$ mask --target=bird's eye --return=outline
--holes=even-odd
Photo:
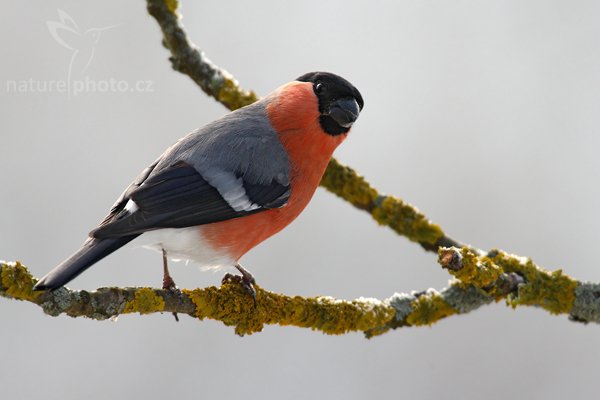
[[[324,91],[325,87],[324,83],[318,82],[315,84],[315,92],[318,94],[322,93]]]

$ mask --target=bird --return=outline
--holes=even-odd
[[[34,286],[34,290],[54,290],[63,286],[97,262],[130,242],[159,251],[163,260],[163,289],[178,290],[168,270],[168,259],[193,261],[205,267],[235,267],[242,275],[225,274],[224,279],[242,283],[256,300],[254,288],[255,278],[238,262],[244,254],[291,223],[306,207],[316,190],[334,151],[346,138],[364,105],[361,93],[346,79],[330,72],[309,72],[286,84],[254,103],[234,111],[186,135],[169,148],[128,186],[98,226],[92,230],[81,248],[41,278]]]

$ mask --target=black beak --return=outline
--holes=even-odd
[[[333,101],[325,114],[328,115],[334,120],[341,126],[345,128],[350,128],[355,121],[358,117],[360,111],[359,106],[357,102],[354,98],[344,98]]]

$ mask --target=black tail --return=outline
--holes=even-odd
[[[87,240],[81,248],[67,259],[57,266],[47,274],[34,286],[34,290],[53,290],[62,286],[69,282],[95,263],[123,246],[137,237],[137,234],[118,238],[100,239],[91,238]]]

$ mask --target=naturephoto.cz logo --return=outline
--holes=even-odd
[[[70,57],[67,70],[66,79],[38,79],[6,80],[6,92],[13,93],[62,93],[72,96],[84,93],[134,93],[153,92],[154,88],[153,82],[149,80],[139,80],[132,82],[125,80],[113,78],[105,79],[94,79],[88,76],[86,72],[94,59],[96,48],[105,32],[118,27],[120,25],[114,25],[96,28],[81,29],[72,17],[63,10],[57,9],[59,20],[46,22],[50,34],[56,43],[70,51]]]

